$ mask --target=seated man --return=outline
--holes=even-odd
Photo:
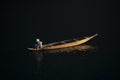
[[[36,39],[35,48],[42,48],[42,41],[41,41],[38,39]]]

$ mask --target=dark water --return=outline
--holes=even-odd
[[[6,77],[4,77],[4,79],[21,80],[114,80],[114,79],[116,80],[118,76],[117,72],[117,68],[118,69],[116,60],[113,55],[110,54],[106,52],[106,54],[103,49],[99,47],[96,48],[84,51],[77,51],[77,50],[70,52],[51,53],[47,52],[33,52],[25,50],[15,51],[9,52],[5,51],[6,53],[6,55],[4,55],[4,66],[5,70],[3,70],[3,75],[4,73]]]

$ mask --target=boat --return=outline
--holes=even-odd
[[[79,45],[84,43],[90,40],[99,34],[94,34],[94,35],[87,37],[82,38],[84,39],[78,39],[66,40],[58,42],[50,43],[45,45],[44,44],[42,48],[28,48],[28,50],[34,51],[45,50],[49,50],[58,49],[70,47]]]

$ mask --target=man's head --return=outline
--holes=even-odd
[[[41,40],[37,39],[36,39],[37,42]]]

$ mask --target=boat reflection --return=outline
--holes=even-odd
[[[97,48],[95,46],[83,44],[81,45],[75,46],[66,48],[56,49],[49,50],[37,51],[33,51],[32,54],[33,54],[37,57],[37,61],[40,62],[41,62],[42,58],[43,58],[43,54],[56,53],[54,54],[61,53],[67,53],[77,51],[84,51],[95,50]]]
[[[58,53],[67,52],[67,53],[75,51],[86,51],[95,49],[95,47],[91,45],[82,44],[84,45],[80,45],[72,47],[65,48],[61,49],[49,50],[43,51],[46,53]]]

